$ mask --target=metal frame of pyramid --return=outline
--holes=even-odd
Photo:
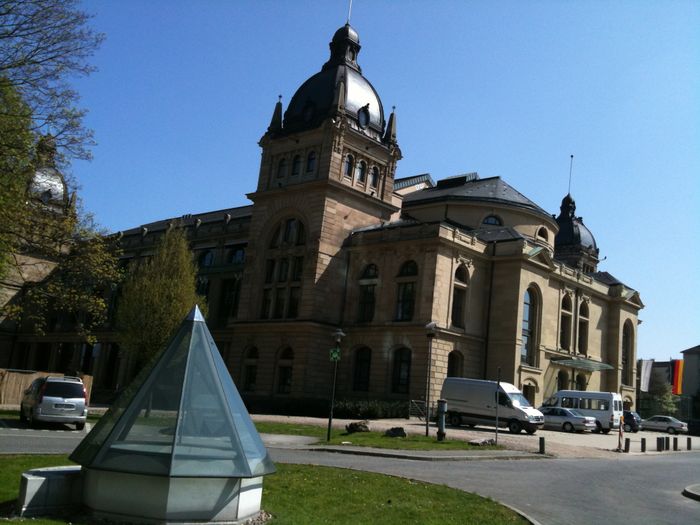
[[[275,468],[211,336],[199,308],[195,306],[182,323],[175,337],[151,366],[146,368],[125,391],[71,455],[70,459],[88,469],[170,477],[253,478],[275,472]]]

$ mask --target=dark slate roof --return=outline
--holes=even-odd
[[[425,173],[408,177],[399,178],[395,179],[394,184],[394,189],[397,190],[424,182],[428,182],[432,186],[436,186],[430,174],[429,173]]]
[[[619,285],[624,284],[608,272],[595,272],[588,275],[592,278],[606,285],[611,286]]]
[[[478,239],[484,242],[499,242],[523,239],[523,236],[514,229],[510,227],[485,227],[474,230],[474,233]]]
[[[411,193],[405,197],[403,202],[404,206],[416,205],[434,201],[452,200],[491,203],[527,209],[551,219],[551,215],[505,182],[499,177],[480,179],[477,174],[468,174],[438,181],[436,186]]]
[[[165,230],[171,222],[176,222],[185,226],[191,226],[195,224],[197,220],[201,220],[201,224],[204,224],[222,221],[229,215],[231,220],[249,217],[252,215],[252,205],[244,206],[194,214],[187,214],[182,216],[165,219],[145,224],[126,230],[121,231],[125,235],[140,234],[143,228],[147,228],[149,232]]]
[[[700,354],[700,345],[697,346],[693,347],[692,347],[686,350],[680,352],[683,354]]]

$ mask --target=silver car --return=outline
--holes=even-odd
[[[651,430],[664,431],[670,434],[683,433],[687,433],[688,431],[687,423],[680,421],[674,417],[668,416],[656,415],[646,419],[642,420],[641,425],[642,430]]]
[[[596,429],[596,422],[595,418],[584,415],[574,409],[551,407],[540,407],[539,410],[543,413],[545,421],[544,426],[545,429],[561,430],[569,432],[573,432],[592,431]]]
[[[86,393],[82,380],[77,377],[66,376],[56,377],[49,376],[36,379],[24,393],[20,406],[20,420],[34,426],[38,422],[51,422],[69,424],[75,424],[77,431],[84,428],[87,416]]]

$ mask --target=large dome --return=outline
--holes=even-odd
[[[347,24],[336,31],[330,44],[331,56],[319,72],[305,81],[293,96],[284,117],[283,128],[285,132],[293,132],[316,127],[328,117],[333,115],[339,105],[343,106],[347,115],[357,120],[360,127],[373,129],[381,134],[384,128],[384,116],[382,103],[376,91],[371,84],[362,74],[357,58],[360,48],[358,33]]]

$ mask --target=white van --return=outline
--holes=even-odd
[[[542,407],[558,407],[575,409],[584,415],[594,417],[596,421],[597,432],[609,433],[613,429],[618,429],[620,424],[620,419],[623,413],[623,404],[622,399],[619,393],[611,392],[564,390],[560,390],[543,403]]]
[[[503,382],[498,383],[494,381],[452,377],[447,377],[443,384],[441,397],[447,401],[447,422],[455,427],[463,423],[472,426],[479,424],[496,425],[496,395],[498,391],[498,424],[503,427],[507,426],[510,432],[517,434],[524,428],[528,434],[533,434],[544,425],[544,417],[542,413],[532,407],[524,396],[514,385]]]

